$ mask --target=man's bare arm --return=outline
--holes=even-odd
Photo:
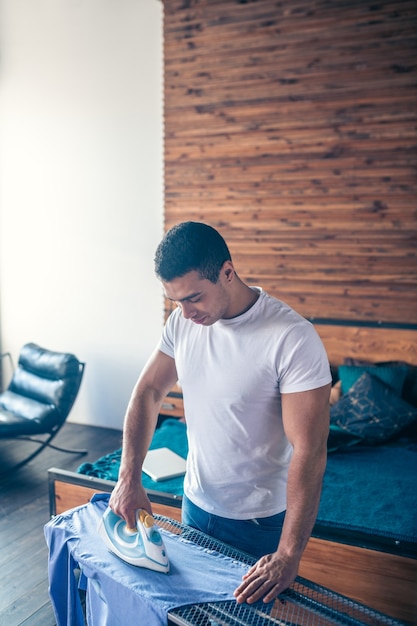
[[[156,349],[145,366],[133,390],[127,409],[124,422],[122,454],[118,482],[110,498],[110,505],[114,512],[125,519],[129,527],[135,526],[135,513],[137,509],[142,508],[152,512],[151,504],[142,486],[141,480],[142,464],[147,452],[154,433],[160,408],[165,397],[177,380],[177,374],[174,359]]]
[[[276,552],[262,557],[246,574],[242,583],[235,592],[238,602],[255,602],[262,598],[267,602],[272,600],[292,583],[297,573],[300,560],[312,530],[316,518],[320,500],[322,481],[327,459],[327,442],[329,422],[329,400],[330,384],[324,387],[306,392],[282,395],[282,411],[285,432],[294,449],[289,471],[287,487],[287,506],[285,519],[280,541]]]

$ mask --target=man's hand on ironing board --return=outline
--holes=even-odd
[[[143,487],[135,481],[133,484],[120,478],[110,497],[109,505],[116,515],[123,518],[129,528],[136,528],[136,514],[139,509],[144,509],[152,515],[152,507],[149,499]]]
[[[234,595],[238,603],[254,603],[261,599],[266,603],[272,601],[282,592],[291,585],[297,574],[299,563],[299,559],[291,560],[285,560],[279,556],[278,552],[263,556],[255,563],[243,577],[243,583],[235,590]]]

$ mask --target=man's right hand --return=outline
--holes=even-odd
[[[141,484],[129,482],[120,478],[110,497],[109,505],[115,514],[124,519],[129,528],[136,528],[136,514],[139,509],[144,509],[152,515],[152,506],[144,488]]]

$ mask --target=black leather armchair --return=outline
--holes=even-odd
[[[0,394],[0,439],[22,439],[32,441],[38,444],[38,448],[26,458],[7,470],[16,469],[29,462],[47,446],[66,452],[86,454],[87,450],[69,450],[51,444],[52,439],[56,436],[69,414],[79,391],[84,371],[84,363],[80,362],[73,354],[49,351],[33,343],[24,345],[19,356],[19,360],[7,390]]]

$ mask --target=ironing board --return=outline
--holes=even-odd
[[[400,622],[300,578],[274,603],[266,605],[261,602],[254,605],[237,605],[232,593],[254,559],[206,535],[168,518],[156,516],[170,560],[171,567],[169,575],[129,565],[108,552],[97,532],[97,526],[108,504],[109,494],[101,494],[94,497],[89,504],[78,507],[55,517],[45,527],[45,536],[49,549],[49,567],[50,595],[58,626],[84,626],[84,617],[77,586],[77,570],[81,571],[79,586],[86,591],[86,614],[88,626],[124,626],[129,623],[140,623],[148,626],[221,624],[266,626],[270,624],[307,624],[313,626],[327,626],[331,624],[385,624],[393,626]]]
[[[162,528],[161,532],[170,561],[170,573],[166,574],[130,565],[109,552],[97,531],[101,519],[108,505],[109,494],[101,494],[93,497],[89,504],[76,508],[54,518],[45,526],[45,536],[49,549],[49,561],[48,565],[50,594],[58,626],[85,626],[78,592],[76,570],[82,571],[78,585],[87,592],[87,621],[90,626],[125,626],[130,623],[137,623],[137,616],[141,615],[141,623],[151,626],[166,625],[168,612],[174,608],[192,603],[233,599],[233,591],[239,584],[247,568],[245,564],[227,557],[215,558],[210,550],[189,540],[185,532],[178,534]],[[204,571],[204,590],[201,589],[201,575]]]

